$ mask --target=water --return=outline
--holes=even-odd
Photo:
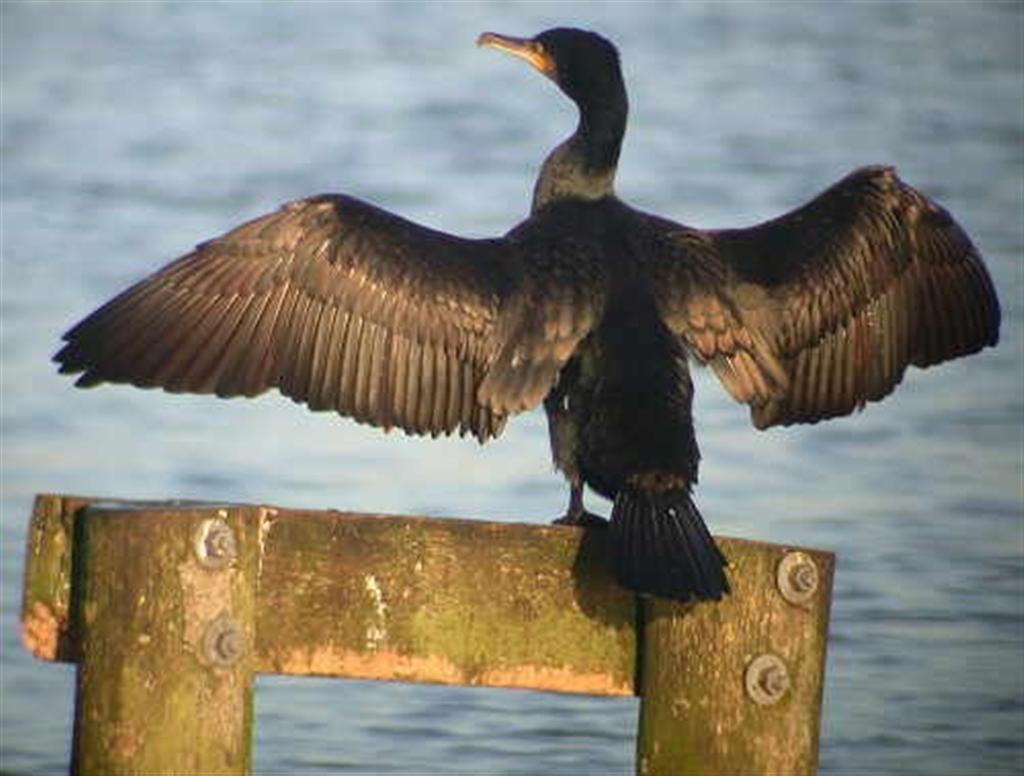
[[[62,330],[114,292],[203,239],[298,196],[329,190],[353,193],[435,227],[472,235],[500,234],[524,215],[538,161],[572,127],[573,112],[551,85],[511,59],[473,47],[480,30],[527,34],[560,22],[594,27],[614,37],[621,47],[633,107],[618,189],[633,204],[700,226],[747,225],[795,206],[858,164],[886,163],[951,209],[985,253],[1007,313],[999,349],[926,372],[913,371],[893,397],[858,417],[809,428],[758,433],[709,375],[698,376],[698,421],[704,455],[699,501],[715,532],[833,549],[839,554],[823,725],[823,773],[1015,773],[1024,765],[1022,647],[1022,211],[1024,71],[1021,4],[972,2],[901,4],[405,4],[397,6],[323,3],[0,3],[2,30],[2,639],[0,767],[12,773],[60,773],[68,758],[73,669],[34,662],[20,649],[16,625],[25,527],[33,493],[50,491],[146,498],[181,497],[544,522],[564,508],[564,486],[550,471],[544,422],[536,412],[515,420],[497,443],[413,440],[302,411],[276,395],[235,403],[111,387],[78,392],[47,363]],[[637,702],[473,689],[267,678],[257,681],[256,770],[262,773],[626,773],[631,769]]]

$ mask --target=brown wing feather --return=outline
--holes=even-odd
[[[522,258],[522,286],[503,308],[492,340],[500,344],[478,393],[488,405],[510,414],[536,406],[556,382],[559,373],[578,345],[597,325],[603,312],[609,281],[601,236],[604,209],[573,201],[567,201],[550,207],[512,230],[506,238]]]
[[[657,219],[651,219],[661,233],[661,241],[648,250],[649,255],[661,258],[652,263],[655,296],[661,316],[668,328],[683,339],[692,355],[711,368],[735,401],[759,406],[788,391],[790,376],[764,329],[767,291],[756,284],[741,282],[719,256],[709,234]]]
[[[66,345],[55,357],[64,373],[82,373],[77,384],[86,386],[105,381],[224,396],[252,396],[274,387],[315,409],[330,409],[382,427],[398,426],[413,433],[471,432],[483,440],[500,432],[507,409],[480,401],[477,390],[503,344],[494,334],[504,296],[515,296],[518,261],[501,240],[465,240],[424,228],[347,196],[327,195],[294,202],[210,241],[133,286],[75,326],[65,335]]]
[[[850,413],[889,394],[901,380],[907,365],[927,366],[972,353],[997,342],[1000,319],[999,302],[987,270],[969,238],[945,210],[899,180],[891,168],[873,167],[858,169],[801,208],[772,221],[747,229],[701,232],[685,230],[670,235],[678,251],[686,254],[668,291],[662,293],[664,318],[688,343],[696,355],[711,365],[735,399],[751,404],[752,420],[757,427],[813,422]]]

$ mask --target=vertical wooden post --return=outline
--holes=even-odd
[[[198,509],[99,504],[85,510],[76,521],[73,615],[79,646],[72,772],[80,776],[155,773],[248,774],[251,757],[253,631],[258,551],[257,522],[238,510],[214,512]]]
[[[815,774],[817,767],[819,727],[834,557],[827,552],[796,551],[730,542],[722,545],[730,562],[733,593],[718,604],[683,605],[662,599],[644,599],[640,625],[641,701],[636,771],[643,776],[682,776],[686,774]]]

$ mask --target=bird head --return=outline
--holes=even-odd
[[[540,72],[554,81],[565,94],[582,108],[601,102],[620,99],[624,91],[618,52],[612,43],[596,33],[573,28],[552,28],[530,38],[521,38],[486,32],[478,36],[478,45],[498,49],[523,59]]]

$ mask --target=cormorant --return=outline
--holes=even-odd
[[[553,81],[580,109],[575,132],[549,154],[536,181],[530,217],[499,239],[465,239],[426,228],[347,195],[327,194],[295,201],[205,243],[125,291],[72,328],[55,360],[84,387],[107,381],[229,397],[253,396],[273,388],[315,410],[333,410],[363,422],[416,434],[472,433],[482,442],[499,434],[508,416],[545,403],[554,460],[571,485],[565,523],[599,521],[583,509],[584,483],[613,501],[610,524],[617,577],[628,589],[678,599],[718,599],[729,590],[723,559],[691,498],[700,460],[692,422],[689,359],[709,366],[735,400],[749,405],[755,427],[813,422],[850,413],[891,393],[910,363],[923,368],[997,343],[1001,309],[978,250],[948,212],[906,184],[888,166],[859,168],[798,209],[752,228],[705,231],[634,209],[615,196],[614,178],[627,117],[627,100],[617,49],[593,32],[558,27],[528,39],[485,33],[477,43],[519,56]]]

